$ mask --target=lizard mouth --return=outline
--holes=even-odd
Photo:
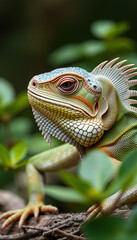
[[[94,106],[94,112],[92,113],[90,113],[85,110],[80,106],[79,105],[77,106],[70,103],[66,103],[61,101],[57,99],[53,101],[53,99],[49,97],[42,96],[39,94],[35,92],[35,93],[29,89],[28,90],[28,96],[30,104],[35,108],[35,103],[33,102],[37,102],[33,100],[36,99],[37,99],[37,101],[50,103],[58,106],[61,107],[61,106],[64,107],[72,109],[80,113],[81,113],[81,117],[83,117],[83,115],[89,118],[93,117],[92,118],[96,116],[99,110],[99,102],[97,101]]]
[[[94,108],[95,110],[96,115],[97,114],[99,110],[99,104],[98,100],[95,104]]]

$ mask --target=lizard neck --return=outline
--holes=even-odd
[[[80,144],[76,147],[79,153],[81,159],[82,158],[86,155],[87,149],[88,148],[81,146]]]

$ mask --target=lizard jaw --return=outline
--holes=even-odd
[[[44,126],[42,122],[37,124],[40,126],[43,125],[43,129],[46,129],[42,133],[47,140],[50,145],[50,136],[53,136],[65,142],[67,142],[71,144],[76,146],[76,143],[80,144],[80,145],[85,147],[89,147],[95,143],[101,138],[104,133],[104,128],[103,123],[101,119],[93,118],[85,116],[78,111],[74,110],[73,111],[68,108],[63,107],[63,113],[59,112],[59,107],[58,109],[56,104],[53,109],[53,103],[51,104],[47,103],[47,107],[43,107],[43,101],[41,101],[31,95],[29,95],[30,100],[32,103],[32,107],[38,112],[44,116],[48,119],[53,123],[54,127],[57,126],[57,129],[54,130],[54,128],[49,131],[49,127],[47,129],[46,125],[48,121],[45,121]],[[95,107],[98,112],[98,102],[97,104],[96,102]],[[49,126],[53,126],[50,122]],[[65,132],[67,135],[67,137],[65,137]],[[45,133],[46,130],[46,135]]]
[[[71,103],[65,103],[56,99],[56,101],[55,101],[51,98],[46,96],[42,96],[35,92],[34,92],[28,88],[28,97],[29,101],[33,108],[35,98],[38,103],[39,99],[42,103],[43,101],[43,107],[45,106],[46,108],[46,104],[53,104],[59,106],[70,108],[70,109],[75,111],[78,112],[79,112],[79,116],[82,117],[83,117],[83,115],[88,118],[92,118],[96,116],[99,110],[99,104],[97,101],[94,105],[94,114],[91,110],[91,112],[87,111],[79,105],[76,105],[74,106],[71,101]]]

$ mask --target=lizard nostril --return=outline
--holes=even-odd
[[[33,87],[36,87],[37,85],[35,81],[33,81],[32,84]]]
[[[97,85],[93,85],[93,88],[96,89],[97,89]]]

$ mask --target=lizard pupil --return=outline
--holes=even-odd
[[[75,83],[71,82],[67,81],[68,82],[64,82],[61,86],[64,90],[70,89],[74,84]]]
[[[74,93],[78,86],[78,81],[76,79],[69,77],[64,77],[66,78],[62,78],[59,82],[57,86],[57,87],[59,90],[61,92],[65,94],[70,94]]]

